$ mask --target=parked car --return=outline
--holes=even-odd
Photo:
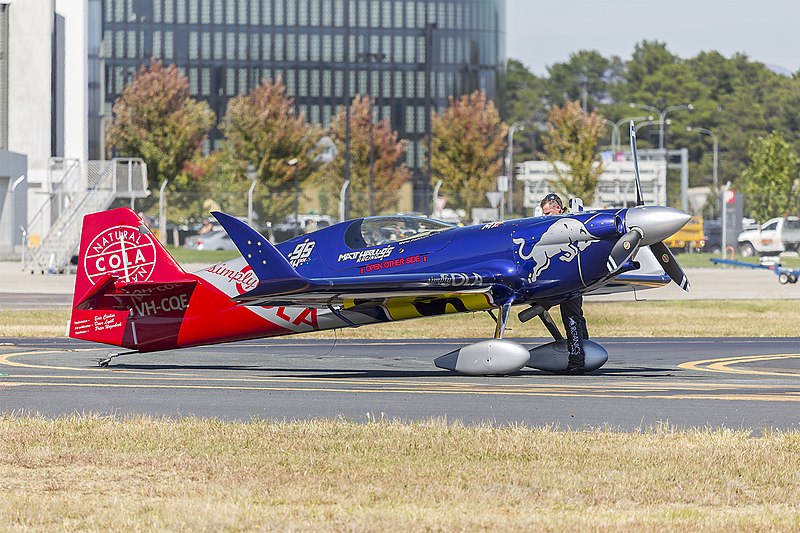
[[[704,251],[716,254],[720,253],[722,246],[722,224],[720,219],[704,219],[703,224],[703,229],[705,244]],[[728,243],[730,246],[731,237],[730,235],[727,236]]]
[[[333,217],[325,215],[311,214],[300,214],[299,219],[299,226],[295,219],[295,215],[288,215],[284,221],[272,226],[272,232],[277,243],[294,237],[295,233],[295,228],[297,228],[297,235],[301,235],[307,233],[329,226],[337,222]]]
[[[777,255],[786,251],[800,251],[800,219],[796,217],[788,217],[784,218],[772,218],[755,230],[744,231],[739,235],[737,240],[740,253],[742,257],[750,257],[757,254],[766,255]]]
[[[236,246],[230,238],[226,231],[212,231],[208,233],[192,235],[185,238],[184,244],[184,248],[198,250],[237,250]]]

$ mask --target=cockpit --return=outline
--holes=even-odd
[[[456,226],[438,220],[409,216],[380,216],[378,217],[371,217],[355,220],[348,228],[345,233],[345,244],[352,249],[358,249],[424,237],[450,229]]]

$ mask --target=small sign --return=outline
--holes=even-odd
[[[492,208],[498,208],[499,203],[503,196],[502,192],[493,191],[489,192],[486,192],[486,196]]]
[[[508,177],[504,175],[501,175],[497,177],[497,191],[502,192],[507,192],[508,190]]]
[[[736,191],[734,190],[726,190],[724,196],[724,202],[727,204],[734,204],[736,200]]]

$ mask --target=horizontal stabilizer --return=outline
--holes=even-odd
[[[302,276],[294,269],[283,255],[269,240],[247,224],[231,216],[221,212],[211,212],[225,229],[259,280],[259,285],[255,290],[260,293],[267,292],[274,294],[288,294],[305,290],[310,287],[310,281]]]

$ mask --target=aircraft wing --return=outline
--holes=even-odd
[[[263,236],[245,223],[224,213],[214,212],[216,218],[226,230],[259,280],[259,284],[252,290],[233,298],[242,305],[324,307],[332,305],[341,305],[353,301],[382,301],[393,298],[444,297],[479,294],[511,292],[504,283],[507,275],[513,274],[515,266],[508,261],[500,261],[469,272],[414,272],[398,274],[380,274],[323,278],[305,277],[298,273],[282,253]]]

